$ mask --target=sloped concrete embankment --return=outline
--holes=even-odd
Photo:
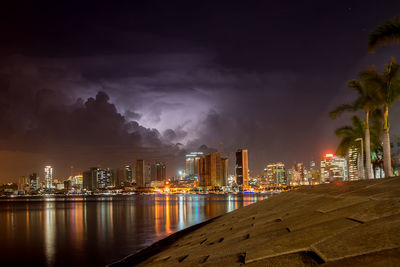
[[[131,266],[194,266],[198,265],[211,266],[230,266],[239,265],[262,266],[338,266],[342,265],[377,266],[400,266],[400,178],[372,180],[305,187],[298,190],[280,194],[265,200],[216,218],[208,223],[180,234],[154,251],[141,257],[133,255],[118,265]]]

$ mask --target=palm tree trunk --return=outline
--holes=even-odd
[[[373,178],[376,179],[376,164],[373,164]]]
[[[366,171],[366,179],[372,179],[371,168],[371,161],[370,142],[370,138],[369,119],[369,111],[367,111],[366,114],[366,120],[365,139],[365,147],[366,163],[365,167]]]
[[[385,105],[384,118],[384,122],[383,141],[383,151],[384,167],[385,177],[388,177],[393,176],[392,171],[391,164],[391,160],[390,141],[389,127],[388,118],[388,105]]]

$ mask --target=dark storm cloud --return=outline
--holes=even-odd
[[[367,34],[375,25],[395,15],[400,9],[400,5],[396,0],[378,4],[361,1],[304,1],[258,2],[228,1],[209,2],[199,1],[166,1],[86,2],[36,1],[31,3],[5,5],[0,12],[0,29],[6,41],[0,43],[0,80],[2,97],[0,101],[1,144],[11,158],[34,158],[37,164],[57,159],[59,166],[73,164],[83,159],[81,168],[99,164],[120,164],[131,161],[137,156],[153,160],[169,160],[169,175],[174,175],[177,167],[182,167],[185,150],[197,150],[201,145],[204,151],[215,151],[221,140],[224,144],[224,151],[231,154],[238,148],[248,148],[250,152],[250,168],[257,174],[267,162],[280,161],[290,164],[294,161],[318,160],[322,153],[334,150],[337,142],[333,134],[334,128],[347,122],[345,117],[340,121],[331,122],[327,117],[328,112],[339,103],[350,101],[352,96],[346,86],[346,81],[355,77],[359,70],[371,64],[383,65],[393,55],[400,59],[399,48],[380,49],[376,55],[368,55],[366,49]]]

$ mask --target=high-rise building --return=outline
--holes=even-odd
[[[105,189],[113,185],[113,171],[109,168],[105,168],[107,169],[100,169],[98,170],[97,179],[97,188],[101,189]]]
[[[293,181],[293,170],[292,168],[288,168],[286,171],[286,177],[287,183],[288,185],[292,185],[293,184],[292,179]]]
[[[185,166],[186,164],[185,173],[186,177],[193,179],[198,179],[199,175],[199,165],[200,159],[204,157],[204,153],[202,152],[192,152],[186,155]]]
[[[123,182],[128,182],[128,183],[132,182],[133,177],[133,173],[132,168],[130,165],[126,165],[125,168],[125,178]]]
[[[236,164],[235,169],[236,181],[239,186],[248,186],[248,177],[249,173],[248,166],[248,150],[244,149],[240,149],[236,151]]]
[[[109,168],[103,169],[95,167],[94,167],[89,170],[84,172],[83,173],[83,188],[88,190],[105,189],[113,185],[113,171]]]
[[[324,158],[321,162],[321,182],[326,183],[336,181],[345,181],[348,179],[347,166],[347,162],[345,158],[331,154],[326,154]]]
[[[227,163],[228,163],[227,159],[222,159],[220,152],[213,152],[215,153],[208,154],[199,160],[199,185],[203,187],[213,186],[218,187],[225,186],[227,182]]]
[[[152,164],[148,163],[146,165],[145,163],[144,170],[144,181],[145,187],[149,187],[151,182],[151,165]]]
[[[349,180],[351,181],[358,180],[359,178],[359,168],[358,163],[360,162],[359,157],[359,148],[356,146],[351,146],[348,151],[348,172]]]
[[[53,186],[53,168],[50,166],[45,166],[44,170],[45,176],[45,185],[46,189],[51,189]]]
[[[78,174],[78,175],[73,176],[71,180],[72,184],[73,187],[82,188],[83,188],[83,176],[82,174]]]
[[[113,184],[114,187],[119,188],[125,185],[126,179],[126,167],[123,169],[117,168],[114,173],[114,177]]]
[[[296,161],[293,166],[292,175],[292,185],[302,185],[306,184],[305,176],[305,172],[304,163],[300,162],[296,163]]]
[[[18,180],[18,190],[24,190],[26,186],[27,187],[29,184],[29,178],[25,177],[26,176],[21,176]]]
[[[228,184],[229,168],[229,159],[227,158],[221,158],[222,174],[222,186],[227,186]]]
[[[161,162],[159,162],[155,164],[156,170],[155,180],[158,181],[165,181],[166,179],[166,164]]]
[[[310,161],[310,168],[308,174],[308,180],[309,184],[315,185],[313,184],[319,184],[321,180],[320,174],[320,170],[317,166],[315,161]]]
[[[266,174],[267,184],[273,186],[286,185],[287,183],[285,172],[285,166],[283,163],[279,162],[278,163],[274,163],[266,165]]]
[[[32,173],[29,177],[29,186],[31,191],[34,191],[39,189],[40,185],[40,183],[36,173]]]
[[[83,189],[90,190],[96,190],[97,188],[97,180],[98,172],[99,168],[95,167],[94,167],[89,170],[84,172],[83,173]]]
[[[140,159],[137,159],[136,162],[136,176],[135,174],[136,180],[136,185],[139,187],[145,187],[145,164],[144,160]]]

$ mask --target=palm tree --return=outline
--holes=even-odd
[[[372,112],[379,108],[380,101],[379,100],[379,96],[375,88],[369,84],[369,80],[364,79],[364,71],[359,73],[360,80],[352,80],[348,82],[348,87],[354,90],[358,93],[358,98],[353,102],[349,104],[345,104],[338,106],[334,111],[330,112],[330,116],[333,120],[344,112],[348,111],[353,112],[360,110],[364,110],[365,114],[365,133],[364,137],[365,143],[366,170],[366,178],[368,179],[372,178],[371,171],[371,158],[370,147],[371,149],[370,140],[370,116]]]
[[[351,119],[352,123],[352,126],[343,126],[335,130],[335,135],[339,138],[341,139],[336,151],[336,154],[342,156],[346,156],[348,153],[349,148],[354,147],[358,147],[360,142],[356,141],[359,138],[364,138],[365,127],[365,123],[357,116],[353,116]]]
[[[369,36],[368,45],[369,51],[373,53],[376,50],[377,46],[384,45],[394,42],[400,42],[400,16],[398,16],[377,26],[370,34]]]
[[[362,147],[360,151],[359,140],[364,138],[365,127],[365,123],[357,116],[353,116],[351,120],[352,120],[352,126],[343,126],[335,130],[335,135],[341,139],[336,151],[336,154],[347,158],[349,156],[349,152],[350,148],[359,148],[360,153],[359,162],[359,170],[361,174],[361,177],[364,177],[364,163],[363,165],[364,157]]]
[[[383,133],[383,146],[384,166],[385,176],[389,177],[393,176],[392,171],[391,163],[390,140],[390,135],[389,131],[390,127],[388,119],[389,119],[389,108],[400,96],[400,82],[399,78],[400,72],[400,67],[392,57],[390,65],[385,65],[385,69],[382,75],[378,73],[375,66],[370,67],[369,69],[363,72],[362,78],[366,80],[370,84],[376,89],[380,96],[379,97],[380,105],[384,110]]]

